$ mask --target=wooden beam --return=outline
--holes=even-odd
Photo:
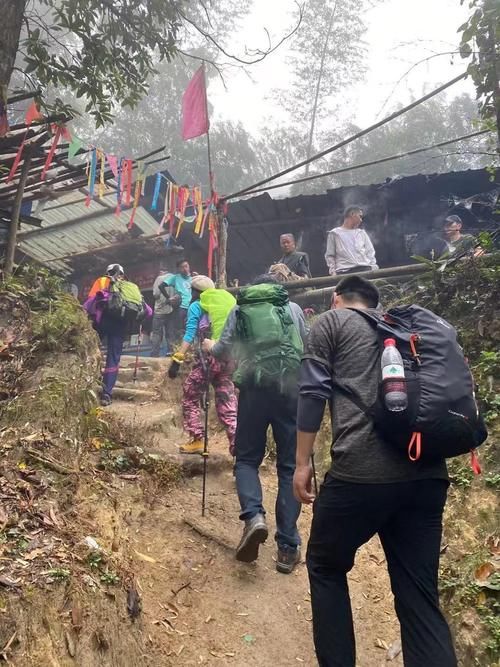
[[[391,267],[358,273],[334,275],[335,276],[325,276],[285,283],[281,283],[285,289],[289,291],[302,290],[306,288],[321,287],[325,287],[326,289],[315,290],[314,294],[319,296],[324,292],[333,291],[333,287],[339,283],[344,277],[355,275],[371,280],[376,279],[383,279],[393,277],[423,273],[429,270],[428,266],[424,264],[414,264],[395,267]],[[237,292],[239,288],[228,288],[228,292]],[[306,296],[307,292],[302,296]]]
[[[12,210],[8,241],[4,266],[4,276],[9,276],[13,273],[15,250],[16,250],[20,211],[22,204],[25,184],[29,173],[31,157],[31,147],[27,146],[26,150],[25,159],[22,168],[17,191]]]
[[[10,105],[15,104],[15,103],[36,97],[37,95],[41,95],[41,90],[39,89],[35,91],[29,91],[21,93],[15,94],[11,97],[7,99],[7,104]]]

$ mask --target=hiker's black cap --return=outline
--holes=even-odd
[[[336,295],[345,295],[346,297],[351,294],[359,297],[368,307],[377,308],[379,301],[379,292],[373,283],[361,277],[352,275],[354,276],[347,276],[341,280],[335,288]]]
[[[462,224],[462,219],[457,215],[453,214],[448,216],[447,216],[445,220],[445,225],[457,223],[458,224]]]

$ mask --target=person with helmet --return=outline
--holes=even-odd
[[[106,274],[96,279],[91,288],[84,307],[93,321],[94,326],[101,338],[106,340],[107,349],[105,367],[103,372],[102,383],[101,405],[106,406],[110,404],[112,399],[112,392],[117,379],[124,340],[130,325],[134,322],[140,321],[146,316],[150,316],[152,312],[144,300],[137,285],[126,280],[123,267],[119,264],[109,264],[106,270]]]
[[[214,283],[209,277],[202,275],[195,275],[191,281],[192,298],[188,310],[184,336],[178,351],[172,357],[172,363],[169,369],[170,379],[177,377],[179,370],[185,359],[185,354],[192,347],[197,337],[200,343],[200,348],[195,362],[183,385],[183,398],[182,402],[184,430],[189,434],[189,441],[180,447],[180,452],[186,454],[203,454],[205,433],[201,415],[200,403],[210,383],[214,389],[216,410],[219,420],[225,428],[229,443],[229,452],[233,454],[236,429],[237,401],[234,385],[231,378],[233,368],[230,360],[219,361],[210,356],[202,357],[201,342],[206,338],[218,338],[228,316],[236,302],[233,296],[223,289],[216,289]]]

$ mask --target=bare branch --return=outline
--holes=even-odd
[[[204,57],[194,55],[184,51],[178,48],[178,53],[184,56],[210,65],[215,68],[219,76],[226,91],[227,91],[227,87],[226,82],[224,78],[222,69],[221,65],[212,60],[208,59]]]
[[[460,53],[456,50],[452,51],[437,53],[420,60],[412,65],[400,78],[393,87],[391,91],[380,109],[375,117],[376,120],[382,113],[385,109],[389,101],[395,92],[400,83],[410,74],[412,70],[418,66],[435,58],[445,55],[458,54],[456,53]]]
[[[262,61],[268,56],[275,51],[286,41],[296,33],[302,23],[303,13],[303,6],[296,2],[299,12],[299,17],[296,26],[273,47],[261,52],[260,56],[251,60],[245,60],[225,50],[223,46],[211,35],[185,14],[180,10],[178,10],[178,14],[185,22],[189,24],[208,41],[214,45],[219,51],[232,60],[239,62],[245,65],[252,65]]]

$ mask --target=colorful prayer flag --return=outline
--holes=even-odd
[[[197,71],[191,80],[183,95],[182,102],[182,137],[184,141],[207,133],[209,129],[209,123],[205,74],[204,64]]]
[[[26,125],[30,125],[33,121],[42,119],[42,115],[39,110],[34,100],[29,107],[26,113],[25,118]]]
[[[83,146],[84,142],[75,135],[71,138],[71,142],[68,148],[68,158],[69,160],[73,159]]]

